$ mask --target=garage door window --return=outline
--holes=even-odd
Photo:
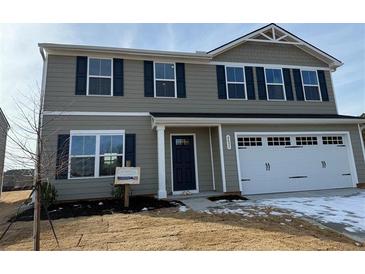
[[[238,140],[238,145],[240,149],[240,147],[253,146],[262,146],[262,138],[260,137],[239,137]]]
[[[342,136],[322,136],[322,139],[323,145],[330,145],[334,144],[337,145],[341,145],[343,144],[343,140]]]
[[[291,145],[290,138],[291,137],[286,136],[284,137],[269,137],[267,138],[268,146],[287,146]]]
[[[297,137],[296,138],[296,145],[318,145],[318,142],[317,137],[313,136],[299,136]]]

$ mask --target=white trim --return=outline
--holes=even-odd
[[[321,91],[319,83],[318,72],[317,70],[302,69],[298,69],[300,70],[300,74],[302,83],[303,92],[304,96],[304,100],[307,102],[322,102],[322,98]],[[306,95],[305,86],[317,87],[318,89],[319,96],[320,100],[308,100],[306,99]],[[317,85],[309,84],[304,84],[304,81],[302,73],[303,71],[310,72],[315,72],[315,73],[317,80]]]
[[[239,158],[238,141],[238,133],[236,132],[234,132],[234,136],[235,140],[234,139],[235,147],[236,161],[238,176],[238,183],[240,192],[243,193],[243,191],[241,181],[241,172]]]
[[[153,65],[154,87],[154,98],[162,99],[166,99],[177,98],[177,88],[176,69],[176,62],[157,61],[153,61]],[[174,82],[174,87],[175,95],[174,97],[158,96],[156,94],[156,81],[169,81]],[[173,64],[174,66],[174,79],[164,79],[156,78],[156,63],[161,64]]]
[[[243,66],[256,67],[275,68],[289,68],[302,69],[306,69],[321,70],[330,71],[331,69],[327,67],[321,67],[305,66],[301,66],[282,64],[277,64],[257,63],[250,63],[232,62],[216,61],[212,61],[208,63],[211,65],[216,65],[235,66]]]
[[[248,41],[263,42],[272,43],[287,44],[291,44],[295,45],[304,51],[304,50],[300,45],[307,48],[306,52],[312,55],[321,60],[322,60],[330,66],[338,67],[344,64],[326,53],[319,50],[305,41],[294,36],[288,32],[284,29],[274,24],[270,24],[262,28],[257,30],[247,35],[245,35],[238,39],[228,43],[224,46],[222,46],[214,50],[209,52],[208,54],[214,57],[215,56],[243,43]],[[270,29],[277,30],[283,33],[286,37],[290,38],[296,42],[290,42],[282,41],[278,39],[274,39],[274,41],[270,40],[267,41],[258,39],[251,39],[258,35],[263,33]],[[309,53],[309,49],[313,51],[320,56],[315,56],[313,52]],[[330,63],[323,58],[329,59],[333,63]]]
[[[114,96],[113,87],[113,58],[103,58],[99,57],[87,56],[87,75],[86,92],[86,96],[106,97],[110,97]],[[89,94],[89,79],[90,77],[99,78],[106,78],[111,80],[111,88],[110,95],[102,94]],[[106,76],[90,75],[89,72],[89,60],[91,59],[110,60],[111,62],[111,74],[110,76]]]
[[[236,161],[239,162],[238,153],[237,137],[239,136],[252,135],[262,136],[273,135],[298,135],[302,134],[307,135],[318,135],[331,134],[346,135],[347,138],[346,138],[348,146],[348,158],[351,171],[351,175],[352,179],[353,187],[356,187],[358,180],[357,171],[352,147],[351,138],[349,131],[303,131],[305,132],[298,131],[282,132],[278,131],[280,132],[235,132],[236,144]],[[238,177],[239,185],[241,185],[241,175],[239,167],[238,167],[237,171],[238,173]]]
[[[69,149],[68,164],[68,172],[67,179],[72,180],[77,180],[95,178],[107,178],[114,177],[113,175],[103,176],[99,176],[100,166],[100,135],[123,135],[123,151],[122,155],[123,159],[122,164],[123,168],[125,165],[125,130],[71,130],[70,133]],[[71,158],[79,158],[82,157],[94,157],[94,176],[82,177],[71,177]],[[95,136],[95,153],[91,155],[82,155],[72,156],[71,154],[72,142],[73,136]],[[120,156],[120,154],[117,155]]]
[[[230,66],[225,66],[225,70],[226,88],[226,96],[227,100],[237,100],[241,101],[244,100],[244,101],[248,100],[247,95],[247,88],[245,72],[245,68],[244,66],[236,65],[232,65]],[[242,68],[243,72],[243,77],[244,81],[242,82],[232,82],[228,81],[227,73],[227,69],[228,67],[233,68]],[[244,86],[244,88],[245,98],[230,98],[229,95],[228,84],[243,84]]]
[[[222,127],[220,123],[218,126],[219,144],[220,154],[221,168],[222,184],[223,192],[226,192],[227,190],[226,184],[225,167],[224,156],[224,152],[222,136]]]
[[[213,189],[215,192],[216,188],[215,178],[214,165],[214,160],[212,144],[211,127],[209,127],[209,137],[210,147],[211,163],[212,177]]]
[[[166,180],[165,159],[165,128],[166,127],[161,125],[156,127],[157,135],[157,150],[158,170],[158,199],[162,199],[167,197],[166,186]]]
[[[327,118],[213,118],[195,117],[191,118],[183,117],[165,117],[161,118],[155,117],[154,116],[152,126],[153,128],[159,125],[179,127],[178,126],[188,127],[186,126],[219,126],[219,124],[356,124],[363,123],[365,119],[356,119],[334,118],[333,119]]]
[[[267,101],[287,101],[286,95],[285,84],[284,84],[283,69],[281,68],[272,68],[274,67],[268,68],[264,67],[264,71],[265,83],[266,91]],[[268,85],[272,85],[281,86],[283,87],[283,99],[271,99],[269,98]],[[266,70],[280,70],[282,81],[282,83],[268,83],[267,80],[266,74]]]
[[[150,116],[150,112],[102,112],[74,111],[44,111],[43,114],[44,115],[67,116],[125,116],[129,117],[138,116]]]
[[[362,152],[364,160],[364,165],[365,163],[365,148],[364,141],[362,133],[362,130],[365,130],[365,128],[364,128],[358,124],[358,128],[360,139],[361,146],[362,148]]]
[[[179,195],[184,193],[185,192],[195,193],[199,193],[198,166],[197,156],[196,139],[196,134],[194,133],[170,133],[170,159],[171,163],[170,167],[171,173],[171,186],[172,194],[175,195]],[[172,137],[174,136],[193,136],[194,150],[195,172],[195,176],[196,188],[192,190],[174,191],[173,174],[173,158],[172,141]]]

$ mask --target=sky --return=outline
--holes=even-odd
[[[252,24],[242,24],[0,24],[0,106],[10,121],[16,114],[13,100],[19,100],[23,93],[32,93],[41,85],[42,61],[37,44],[43,42],[63,43],[148,49],[195,52],[196,51],[208,51],[265,25],[256,23]],[[335,57],[345,63],[333,75],[333,80],[337,105],[339,114],[352,115],[359,115],[365,112],[365,24],[279,24],[280,26]]]

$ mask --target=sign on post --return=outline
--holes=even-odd
[[[115,178],[114,185],[124,185],[129,184],[133,185],[140,184],[140,167],[116,167]]]
[[[124,186],[124,207],[129,207],[129,185],[135,185],[140,183],[140,167],[116,167],[114,186],[118,186],[120,187]]]

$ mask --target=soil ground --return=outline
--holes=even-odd
[[[161,209],[129,214],[117,213],[109,215],[80,217],[55,220],[54,224],[60,243],[60,249],[56,244],[47,221],[42,221],[41,244],[41,250],[365,250],[365,248],[357,246],[350,240],[333,232],[320,229],[303,220],[295,218],[289,223],[285,223],[286,215],[244,219],[240,216],[233,214],[217,214],[197,213],[192,211],[180,212],[178,207]],[[16,222],[0,243],[0,250],[31,250],[32,222]],[[15,192],[9,192],[1,198],[0,207],[0,233],[6,228],[8,218],[15,212],[17,204],[26,197],[29,192],[24,192],[22,198],[19,191]]]

